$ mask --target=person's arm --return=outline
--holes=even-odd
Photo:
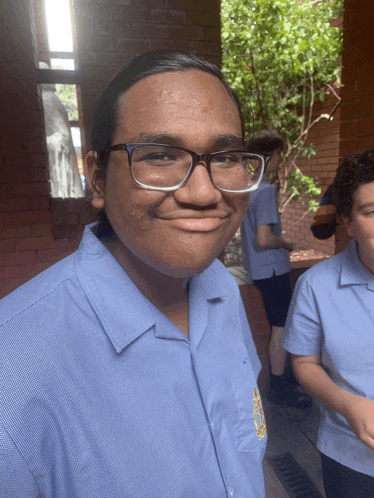
[[[374,401],[370,399],[350,393],[336,385],[330,378],[322,366],[320,355],[308,356],[304,356],[292,354],[292,365],[295,377],[308,393],[345,418],[358,439],[370,448],[374,450]]]
[[[283,247],[290,252],[294,250],[294,245],[281,237],[274,235],[271,230],[271,225],[261,225],[257,227],[257,242],[260,247],[265,248],[279,248]]]

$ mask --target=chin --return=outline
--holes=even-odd
[[[184,250],[180,250],[180,247],[168,247],[155,252],[153,248],[140,248],[128,243],[128,241],[122,241],[121,249],[126,253],[127,259],[131,261],[136,266],[140,265],[139,270],[143,272],[147,272],[146,266],[162,274],[175,278],[188,278],[204,271],[214,260],[219,255],[222,250],[221,246],[215,250],[210,247],[201,247],[199,251],[193,250],[197,248],[188,249],[185,244]]]
[[[214,261],[215,257],[208,260],[206,259],[203,261],[194,262],[190,261],[186,261],[182,263],[169,261],[167,262],[156,260],[151,261],[147,263],[160,273],[176,278],[188,278],[200,273],[210,266],[210,264]]]

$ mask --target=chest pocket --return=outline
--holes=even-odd
[[[250,363],[249,358],[246,358],[242,364],[231,377],[235,415],[234,427],[237,447],[240,452],[264,451],[266,444],[266,423],[259,391],[257,385]]]

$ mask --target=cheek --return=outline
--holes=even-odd
[[[240,223],[249,205],[249,194],[245,194],[237,198],[233,198],[232,202],[233,202],[235,212],[236,216],[235,217],[239,219],[240,217]]]
[[[165,197],[165,193],[148,191],[138,187],[131,182],[122,183],[118,181],[112,184],[112,190],[107,186],[105,198],[105,209],[110,220],[117,233],[133,235],[140,238],[144,232],[151,229],[155,215],[160,205],[163,201]]]

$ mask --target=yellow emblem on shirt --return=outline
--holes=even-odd
[[[256,434],[260,440],[265,436],[266,432],[266,424],[260,395],[259,391],[255,388],[253,390],[253,408],[254,422],[257,430]]]

